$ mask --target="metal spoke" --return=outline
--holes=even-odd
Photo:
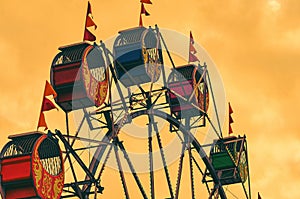
[[[195,195],[194,184],[194,180],[193,167],[193,163],[192,159],[193,157],[191,151],[191,145],[189,142],[188,147],[189,163],[190,169],[190,173],[191,187],[192,199],[195,199]]]
[[[126,199],[129,199],[129,195],[128,190],[125,179],[121,163],[120,158],[118,152],[118,140],[116,139],[114,139],[115,147],[114,145],[114,150],[117,163],[120,176],[124,192]]]
[[[97,181],[100,181],[100,179],[105,168],[106,164],[108,160],[113,147],[111,144],[111,147],[110,147],[105,159],[99,173],[97,179]]]
[[[175,195],[175,199],[178,199],[179,195],[179,191],[181,179],[182,171],[183,167],[184,151],[185,153],[186,143],[184,142],[183,141],[182,146],[181,155],[179,161],[178,172],[177,177],[176,188]]]
[[[212,99],[214,105],[215,113],[217,119],[220,135],[222,137],[223,137],[222,133],[222,129],[221,128],[219,116],[217,108],[215,99],[213,90],[212,85],[210,78],[209,72],[207,71],[208,82],[209,84],[210,90],[212,97],[213,101]],[[205,63],[205,67],[206,69],[206,65]]]
[[[99,173],[97,179],[97,183],[99,182],[100,184],[100,179],[102,175],[105,168],[107,162],[109,158],[111,152],[113,148],[113,145],[111,145],[107,154],[104,161]],[[97,199],[98,187],[99,186],[95,185],[95,192],[94,199]]]
[[[168,168],[165,157],[164,151],[161,140],[157,125],[157,124],[155,121],[153,124],[155,132],[156,132],[157,142],[158,140],[158,145],[159,147],[162,160],[165,173],[167,182],[168,184],[168,186],[171,198],[174,198],[173,189],[172,191],[172,186],[169,173]]]
[[[153,157],[152,140],[152,122],[150,118],[149,117],[148,132],[148,145],[149,161],[149,167],[150,183],[150,198],[153,199],[155,198],[154,187],[154,175],[153,168],[154,170],[153,163]]]
[[[148,199],[147,195],[146,194],[138,176],[132,163],[127,152],[126,151],[124,146],[122,142],[120,142],[118,143],[121,150],[124,156],[125,160],[126,160],[131,171],[131,173],[133,176],[141,192],[141,195],[142,193],[144,199]]]

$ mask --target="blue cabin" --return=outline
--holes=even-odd
[[[113,48],[113,51],[115,66],[118,78],[125,87],[151,82],[157,81],[160,76],[161,71],[161,67],[163,63],[162,52],[160,42],[156,32],[155,32],[150,28],[148,29],[144,27],[138,27],[121,31],[120,31],[118,36],[115,40]]]

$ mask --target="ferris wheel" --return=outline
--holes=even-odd
[[[60,52],[54,58],[51,68],[51,83],[58,96],[54,100],[66,114],[66,129],[50,131],[46,134],[36,132],[12,136],[10,141],[1,151],[1,193],[4,198],[16,198],[15,192],[25,194],[23,198],[112,198],[105,195],[106,190],[115,189],[114,197],[119,198],[149,199],[160,198],[251,198],[246,136],[223,137],[216,99],[216,90],[210,75],[211,66],[206,62],[198,62],[176,65],[177,54],[168,48],[168,42],[178,42],[182,45],[178,36],[168,39],[156,25],[154,28],[137,27],[121,31],[110,41],[91,44],[85,42],[59,47]],[[29,172],[25,175],[11,176],[10,171],[21,166],[28,165]],[[70,115],[76,118],[77,130],[73,132],[70,127]],[[237,196],[229,188],[238,185],[241,195]],[[105,177],[107,171],[112,177]],[[44,190],[47,185],[49,191]]]

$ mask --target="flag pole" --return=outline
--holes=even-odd
[[[88,0],[88,5],[85,19],[84,31],[83,38],[83,42],[85,39],[85,34],[87,22],[87,17],[89,10],[90,6],[90,2]]]
[[[233,110],[231,106],[230,102],[228,102],[228,114],[229,118],[228,125],[229,123],[228,130],[228,135],[231,136],[229,135],[233,133],[233,131],[231,126],[232,122],[233,124],[234,122],[231,115],[233,112]]]
[[[143,27],[142,16],[140,12],[139,21],[139,27]]]
[[[190,53],[191,45],[191,37],[190,35],[189,42],[189,49],[188,53],[189,51],[188,58],[188,64],[190,64],[190,55],[191,51]],[[190,30],[190,34],[191,36],[191,32]]]
[[[140,1],[141,3],[141,9],[140,14],[139,27],[142,27],[143,26],[142,15],[143,13],[145,16],[149,16],[151,14],[147,12],[144,6],[144,3],[148,4],[152,4],[153,3],[149,0],[142,0]]]
[[[47,111],[51,110],[55,108],[58,110],[58,109],[46,96],[52,95],[54,99],[55,98],[57,97],[57,93],[56,92],[48,81],[46,79],[46,82],[44,90],[43,97],[40,114],[39,121],[38,119],[37,132],[39,127],[45,127],[45,130],[49,129],[48,128],[45,118],[44,112]]]
[[[142,8],[143,10],[142,6],[143,8],[143,4],[141,1],[141,8],[139,18],[139,27],[143,27],[142,14]]]

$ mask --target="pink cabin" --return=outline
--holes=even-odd
[[[173,69],[168,78],[169,97],[169,101],[171,109],[171,114],[176,116],[178,118],[185,118],[197,116],[202,116],[207,111],[209,102],[209,95],[206,80],[205,74],[203,70],[203,67],[190,64],[188,65],[180,66]]]

